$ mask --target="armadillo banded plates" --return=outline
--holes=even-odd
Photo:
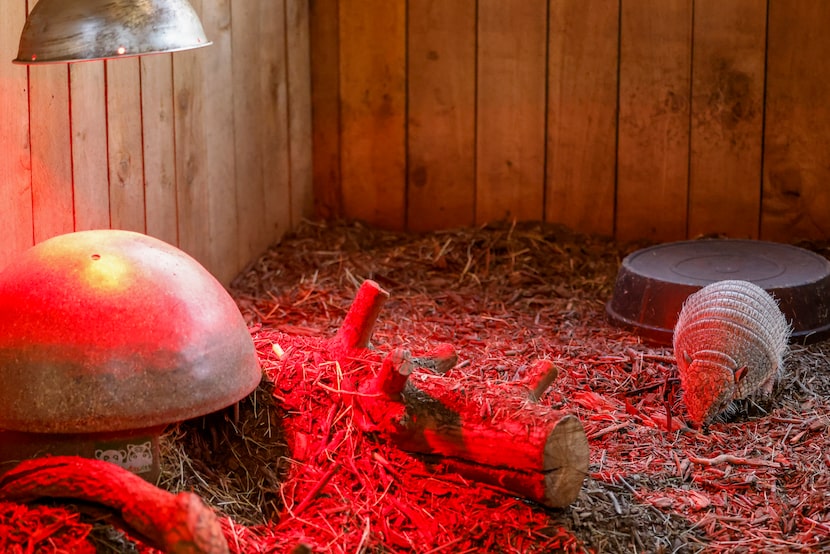
[[[703,239],[662,244],[635,251],[624,259],[618,273],[613,296],[606,306],[606,313],[611,321],[657,343],[670,344],[678,315],[686,298],[707,284],[723,280],[742,280],[754,283],[774,296],[792,329],[791,342],[808,343],[823,339],[830,335],[830,262],[817,254],[795,246],[765,241],[726,239]]]

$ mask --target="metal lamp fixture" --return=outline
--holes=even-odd
[[[187,0],[40,0],[31,11],[21,34],[18,55],[13,63],[36,64],[80,61],[178,51],[206,46],[212,43],[207,38],[197,14]]]

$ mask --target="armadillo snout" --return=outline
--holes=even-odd
[[[719,414],[727,408],[732,401],[735,390],[732,371],[724,366],[708,360],[694,360],[681,375],[681,381],[684,392],[684,400],[691,423],[697,428],[711,421]]]

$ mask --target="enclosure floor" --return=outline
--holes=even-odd
[[[242,404],[237,421],[231,414],[174,429],[167,437],[164,487],[193,490],[225,514],[224,527],[232,552],[428,552],[799,552],[830,548],[830,379],[828,342],[792,349],[784,376],[767,411],[756,405],[703,433],[688,430],[671,349],[648,344],[606,322],[604,311],[621,258],[644,244],[621,244],[539,224],[468,229],[417,235],[394,234],[354,224],[305,224],[250,265],[233,283],[232,292],[249,325],[267,378],[254,399]],[[551,359],[561,372],[540,403],[574,413],[583,422],[590,446],[590,470],[576,502],[562,510],[547,509],[448,471],[440,459],[427,459],[401,452],[380,435],[362,432],[346,388],[377,374],[382,356],[401,346],[420,354],[444,342],[454,345],[460,362],[443,377],[475,394],[476,387],[516,382],[537,359]],[[326,358],[326,339],[334,336],[362,281],[372,278],[390,293],[373,333],[373,353],[346,370]],[[0,529],[22,526],[33,511],[0,503]],[[126,539],[121,551],[150,551],[142,545]],[[72,508],[54,507],[53,511],[75,517]],[[828,249],[818,245],[806,245],[826,256]]]

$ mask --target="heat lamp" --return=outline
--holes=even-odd
[[[187,0],[39,0],[28,17],[21,34],[17,58],[12,62],[22,64],[62,63],[179,51],[211,45],[195,11]]]

